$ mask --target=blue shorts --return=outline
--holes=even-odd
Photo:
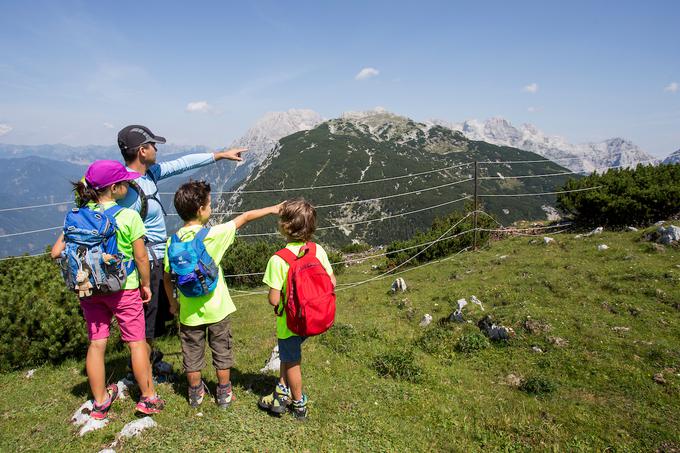
[[[288,363],[298,362],[301,361],[301,346],[307,337],[299,336],[294,336],[284,339],[278,339],[279,354],[281,362]]]

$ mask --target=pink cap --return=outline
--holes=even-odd
[[[123,181],[132,180],[141,177],[139,173],[132,171],[128,171],[122,163],[112,160],[99,160],[92,163],[88,168],[85,175],[85,179],[88,184],[95,189],[100,189]]]

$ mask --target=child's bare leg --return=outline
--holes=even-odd
[[[105,363],[104,361],[107,341],[106,337],[105,339],[91,340],[86,357],[86,368],[88,379],[95,402],[101,405],[107,400],[108,394],[106,390],[105,377]]]
[[[287,387],[286,374],[287,367],[285,362],[280,362],[280,373],[279,384],[284,387]]]
[[[286,380],[290,389],[293,400],[298,401],[302,398],[302,382],[300,361],[296,362],[286,363]]]
[[[135,378],[139,386],[142,397],[151,397],[155,396],[155,391],[153,383],[151,367],[149,359],[149,349],[145,340],[128,342],[131,354],[132,367]]]
[[[216,372],[218,380],[218,384],[224,386],[230,382],[230,369],[225,369],[221,370],[216,370]]]
[[[195,371],[193,372],[187,372],[187,380],[189,385],[193,387],[199,386],[201,383],[201,372],[199,371]]]

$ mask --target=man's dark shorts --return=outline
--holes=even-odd
[[[152,298],[148,304],[144,304],[144,308],[146,335],[146,339],[154,339],[165,334],[165,322],[173,317],[169,313],[169,302],[165,290],[163,282],[163,264],[161,259],[156,265],[152,260],[151,265],[150,280],[151,284]]]
[[[230,369],[233,365],[233,344],[231,330],[231,323],[229,315],[219,322],[197,326],[187,326],[180,323],[180,336],[184,368],[186,372],[193,372],[202,370],[205,366],[205,353],[206,329],[208,337],[208,343],[211,349],[212,353],[213,366],[218,370]]]
[[[280,361],[286,363],[292,363],[301,361],[301,346],[307,337],[301,336],[292,336],[285,339],[278,339],[279,353]]]

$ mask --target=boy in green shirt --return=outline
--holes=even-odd
[[[268,262],[263,281],[270,288],[268,298],[270,304],[276,307],[277,337],[281,364],[279,382],[272,394],[262,397],[258,403],[260,407],[278,415],[284,414],[290,404],[294,416],[299,419],[305,419],[307,415],[307,396],[302,393],[301,360],[301,346],[306,338],[297,335],[288,328],[286,319],[285,300],[287,277],[289,266],[281,257],[273,255]],[[316,228],[316,211],[310,203],[303,199],[293,199],[282,203],[279,214],[279,230],[287,239],[287,248],[298,255],[302,246],[310,240]],[[316,244],[316,256],[331,278],[332,284],[336,286],[336,280],[326,252],[321,246]]]
[[[201,378],[201,371],[205,366],[205,351],[206,329],[218,380],[216,395],[217,405],[225,410],[232,401],[233,395],[230,379],[230,369],[233,364],[233,351],[230,316],[236,309],[229,294],[220,263],[225,252],[234,241],[236,230],[250,222],[270,214],[278,214],[280,205],[265,208],[249,211],[238,216],[229,222],[211,227],[203,242],[207,252],[217,265],[218,275],[215,289],[204,296],[188,297],[179,292],[179,306],[174,294],[170,262],[171,258],[168,252],[171,239],[167,242],[164,263],[164,285],[169,298],[171,314],[175,315],[179,307],[180,334],[184,366],[189,386],[189,404],[193,407],[199,407],[208,388]],[[178,214],[185,222],[175,235],[182,242],[191,241],[209,220],[211,212],[210,185],[203,181],[191,181],[179,187],[174,198],[174,204]]]

